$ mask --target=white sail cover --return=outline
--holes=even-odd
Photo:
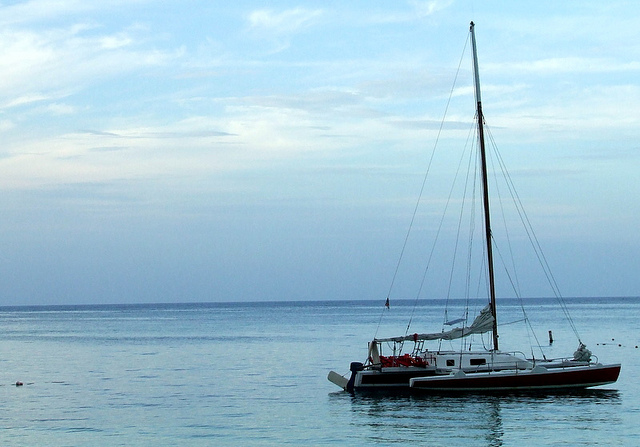
[[[465,337],[474,334],[479,334],[492,331],[494,318],[489,305],[487,305],[474,320],[471,326],[454,328],[448,331],[444,331],[436,333],[414,334],[399,337],[395,337],[380,339],[376,339],[377,342],[393,342],[408,341],[431,340],[451,340]]]

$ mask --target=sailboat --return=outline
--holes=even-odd
[[[471,324],[431,333],[418,333],[386,338],[375,338],[369,343],[367,357],[364,362],[351,362],[349,377],[330,371],[327,379],[348,392],[386,390],[404,390],[428,392],[455,392],[552,391],[585,388],[613,383],[617,381],[621,368],[620,364],[601,364],[580,339],[578,349],[570,356],[555,359],[539,358],[528,358],[522,353],[500,351],[499,347],[493,249],[485,141],[484,117],[482,107],[475,33],[475,25],[471,21],[470,32],[473,61],[474,86],[476,102],[476,121],[479,149],[484,239],[483,261],[487,267],[489,303],[480,311]],[[455,350],[429,349],[425,347],[425,342],[462,339],[478,334],[491,334],[491,344],[483,349],[465,349]],[[391,345],[392,355],[382,356],[382,347]],[[412,350],[403,354],[404,346],[412,344]]]

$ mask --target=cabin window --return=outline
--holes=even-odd
[[[447,359],[446,361],[446,365],[447,367],[451,367],[455,366],[455,360],[451,359]]]
[[[471,358],[470,361],[470,365],[475,366],[482,365],[486,365],[486,359],[484,358]]]

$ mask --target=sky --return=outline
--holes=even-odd
[[[564,296],[640,296],[640,200],[640,42],[637,31],[640,3],[633,1],[555,1],[517,2],[454,0],[375,2],[235,1],[32,0],[0,2],[0,305],[297,300],[381,299],[386,297],[473,19],[476,24],[484,114]],[[466,139],[466,124],[474,115],[469,63],[463,62],[447,122],[453,126],[439,137],[446,147]],[[434,189],[430,201],[443,200]]]

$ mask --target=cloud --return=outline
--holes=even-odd
[[[313,10],[301,8],[296,8],[278,12],[267,9],[254,10],[247,16],[248,26],[251,34],[256,38],[271,45],[270,53],[278,53],[290,47],[291,43],[291,37],[312,26],[323,13],[322,10],[317,9]]]
[[[2,13],[0,21],[4,26],[8,25],[21,24],[43,20],[51,20],[62,15],[67,15],[70,13],[77,13],[85,10],[91,7],[91,2],[84,2],[80,0],[68,0],[64,1],[46,0],[33,0],[31,1],[23,2],[12,5],[0,7]]]
[[[67,104],[61,103],[52,103],[47,106],[48,111],[55,115],[71,115],[77,113],[77,108],[73,106]]]
[[[101,47],[107,50],[111,50],[125,47],[129,46],[134,43],[133,39],[125,33],[119,33],[119,34],[107,36],[103,37],[99,40],[101,44]]]
[[[364,98],[358,92],[333,89],[320,89],[302,94],[292,95],[274,95],[243,98],[243,101],[257,106],[269,108],[294,109],[320,113],[330,113],[335,110],[350,107],[362,106]]]
[[[603,73],[626,72],[635,72],[640,71],[640,62],[636,61],[625,62],[621,62],[604,58],[568,57],[557,57],[553,58],[549,58],[511,63],[488,63],[482,67],[488,71],[499,72],[508,72],[512,73],[519,72],[549,75],[564,73]]]
[[[143,68],[159,66],[180,56],[180,52],[170,52],[144,48],[145,36],[141,36],[140,28],[120,30],[109,33],[99,33],[94,27],[79,25],[72,25],[65,28],[55,28],[38,31],[7,29],[0,32],[0,104],[4,103],[3,107],[11,107],[68,96],[101,80],[134,72]]]
[[[108,2],[95,2],[79,0],[31,0],[6,6],[0,5],[0,22],[3,26],[32,23],[45,21],[49,22],[59,18],[66,18],[72,16],[79,16],[94,11],[117,10],[124,5],[129,6],[136,3],[146,3],[148,0],[112,0]]]
[[[234,136],[234,134],[226,132],[218,131],[207,129],[193,129],[169,131],[165,130],[155,130],[147,128],[136,128],[132,129],[125,129],[118,132],[120,133],[95,130],[84,130],[80,132],[90,135],[107,137],[120,138],[149,139],[163,139],[204,138],[217,137]]]
[[[313,24],[316,19],[322,15],[322,10],[311,10],[300,8],[296,8],[279,12],[263,9],[254,11],[249,14],[248,21],[251,29],[257,31],[275,35],[289,35],[297,32]]]
[[[444,126],[441,121],[430,119],[403,119],[395,118],[390,120],[390,124],[400,129],[415,130],[437,130]],[[469,122],[458,121],[454,120],[447,120],[445,125],[447,131],[456,130],[468,130],[470,126]]]
[[[119,128],[78,130],[66,133],[39,135],[26,135],[17,142],[5,145],[6,155],[3,159],[3,177],[0,185],[1,189],[34,189],[59,184],[74,183],[108,182],[119,180],[143,180],[147,182],[165,182],[170,178],[199,178],[223,171],[232,171],[249,167],[259,158],[260,148],[252,147],[250,151],[238,147],[248,143],[248,135],[239,136],[227,131],[214,128],[221,120],[208,117],[194,117],[170,123],[152,126],[145,124],[138,118]],[[229,122],[223,124],[233,127]]]
[[[15,128],[16,124],[13,121],[9,120],[0,120],[0,132],[4,132],[11,129]]]
[[[56,99],[59,97],[56,95],[46,95],[40,94],[36,92],[33,92],[22,96],[11,98],[4,104],[0,106],[0,108],[10,108],[17,107],[38,102],[42,102],[47,101],[52,99]]]
[[[414,9],[418,14],[418,18],[422,18],[443,10],[448,8],[453,2],[453,0],[434,0],[424,1],[412,0],[408,2]]]
[[[435,14],[446,9],[455,2],[452,0],[431,0],[425,1],[415,0],[411,0],[407,2],[409,9],[404,11],[397,9],[391,11],[387,10],[383,13],[375,12],[365,17],[368,22],[376,24],[388,24],[418,21]]]

